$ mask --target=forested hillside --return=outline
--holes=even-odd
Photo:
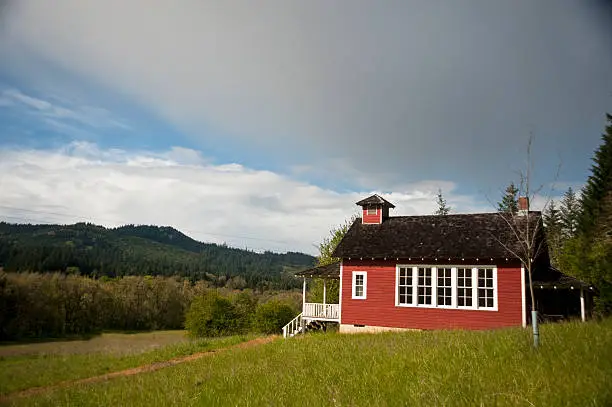
[[[199,242],[170,227],[144,226],[129,225],[112,229],[87,223],[79,223],[72,225],[28,225],[0,222],[0,266],[7,271],[25,271],[48,272],[55,271],[100,277],[104,276],[111,277],[130,275],[175,275],[187,277],[193,280],[208,280],[219,286],[228,285],[233,288],[258,287],[290,288],[296,284],[293,274],[296,270],[314,264],[314,257],[301,253],[289,252],[282,254],[269,252],[261,253],[214,244]]]

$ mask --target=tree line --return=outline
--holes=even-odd
[[[314,264],[314,257],[296,252],[279,253],[267,252],[261,253],[214,244],[201,243],[186,236],[173,228],[165,227],[129,225],[114,229],[83,223],[72,225],[23,225],[0,222],[0,266],[6,271],[60,272],[90,276],[97,278],[104,276],[112,278],[120,276],[137,275],[182,276],[194,281],[205,280],[215,287],[229,286],[233,288],[272,289],[290,289],[298,286],[293,276],[294,272]]]
[[[543,213],[543,218],[552,265],[566,274],[576,277],[594,286],[598,295],[595,300],[595,312],[601,315],[612,314],[612,115],[608,114],[602,142],[594,154],[591,174],[578,195],[570,186],[558,204],[553,199],[546,207]]]
[[[548,229],[559,236],[558,263],[561,270],[593,285],[597,290],[596,311],[602,314],[612,314],[612,115],[608,114],[606,127],[602,136],[602,143],[595,152],[591,172],[582,190],[579,198],[572,197],[567,194],[561,206],[561,213],[567,212],[568,202],[575,201],[576,211],[570,211],[570,216],[562,216],[560,222],[549,222]]]
[[[249,322],[256,314],[245,316],[249,310],[256,311],[260,305],[275,299],[290,308],[293,317],[302,301],[299,292],[266,292],[260,295],[250,290],[214,289],[201,280],[195,284],[184,278],[174,277],[131,276],[111,279],[107,278],[96,279],[62,273],[10,273],[0,272],[0,341],[89,335],[105,330],[119,330],[124,331],[166,329],[182,329],[185,325],[185,316],[196,298],[209,298],[214,295],[229,299],[235,311],[228,316],[232,321],[232,332],[244,331],[247,327],[244,322],[249,320],[248,329],[262,326]]]

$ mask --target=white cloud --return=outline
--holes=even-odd
[[[325,238],[331,228],[342,222],[356,212],[356,201],[375,191],[351,192],[342,193],[325,189],[268,171],[257,171],[235,164],[213,165],[202,159],[200,152],[178,147],[162,153],[136,152],[102,149],[92,143],[78,142],[56,150],[0,149],[0,189],[2,193],[0,216],[8,221],[53,222],[68,223],[80,221],[90,221],[108,226],[114,226],[128,223],[166,225],[173,226],[200,240],[227,243],[234,246],[281,251],[297,250],[315,253],[315,245]],[[450,204],[471,211],[487,210],[485,206],[470,197],[453,194],[453,184],[431,181],[405,186],[400,190],[383,194],[398,206],[393,214],[431,214],[435,208],[435,194],[439,185],[445,185]]]

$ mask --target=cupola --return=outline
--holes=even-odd
[[[389,208],[395,208],[395,205],[394,205],[378,195],[375,194],[358,202],[355,204],[362,207],[362,224],[382,224],[383,221],[389,217]]]

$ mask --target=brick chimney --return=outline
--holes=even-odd
[[[528,214],[529,210],[529,198],[527,197],[522,196],[518,198],[518,214],[523,216]]]

